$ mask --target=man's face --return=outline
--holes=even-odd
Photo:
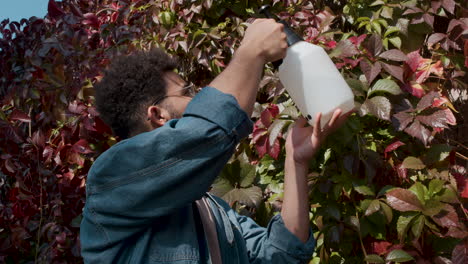
[[[192,98],[189,93],[185,88],[187,84],[177,73],[173,72],[167,72],[165,76],[167,87],[166,97],[162,100],[160,104],[164,109],[168,111],[170,119],[176,119],[181,118],[188,104]]]

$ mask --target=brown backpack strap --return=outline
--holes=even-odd
[[[208,202],[205,196],[199,200],[195,200],[195,204],[199,212],[203,227],[207,243],[212,264],[222,264],[221,254],[219,244],[216,227],[215,219]]]

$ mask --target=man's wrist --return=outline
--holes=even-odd
[[[235,56],[239,58],[242,62],[247,62],[248,64],[255,63],[261,63],[262,67],[267,62],[265,56],[263,56],[261,50],[257,49],[258,48],[251,47],[251,45],[247,43],[243,43],[237,50]]]
[[[307,172],[309,167],[307,161],[298,161],[294,159],[293,155],[286,155],[286,159],[285,160],[286,166],[290,166],[290,167],[295,169],[296,170],[303,171]]]

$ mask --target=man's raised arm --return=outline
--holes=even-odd
[[[272,19],[258,19],[253,22],[247,30],[240,46],[236,52],[233,58],[225,70],[212,81],[209,85],[225,93],[233,95],[237,100],[240,106],[249,116],[251,115],[263,69],[265,63],[275,61],[285,57],[287,48],[286,35],[283,30],[283,25],[276,22]]]

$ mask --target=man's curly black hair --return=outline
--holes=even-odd
[[[176,60],[172,58],[163,51],[159,49],[153,49],[150,51],[139,51],[130,55],[118,57],[113,61],[105,72],[104,77],[100,82],[95,85],[95,96],[97,109],[105,123],[111,127],[115,135],[123,139],[130,137],[132,132],[141,130],[143,122],[146,117],[146,113],[145,109],[150,105],[155,98],[166,95],[166,83],[163,77],[165,72],[174,70],[178,66]]]

